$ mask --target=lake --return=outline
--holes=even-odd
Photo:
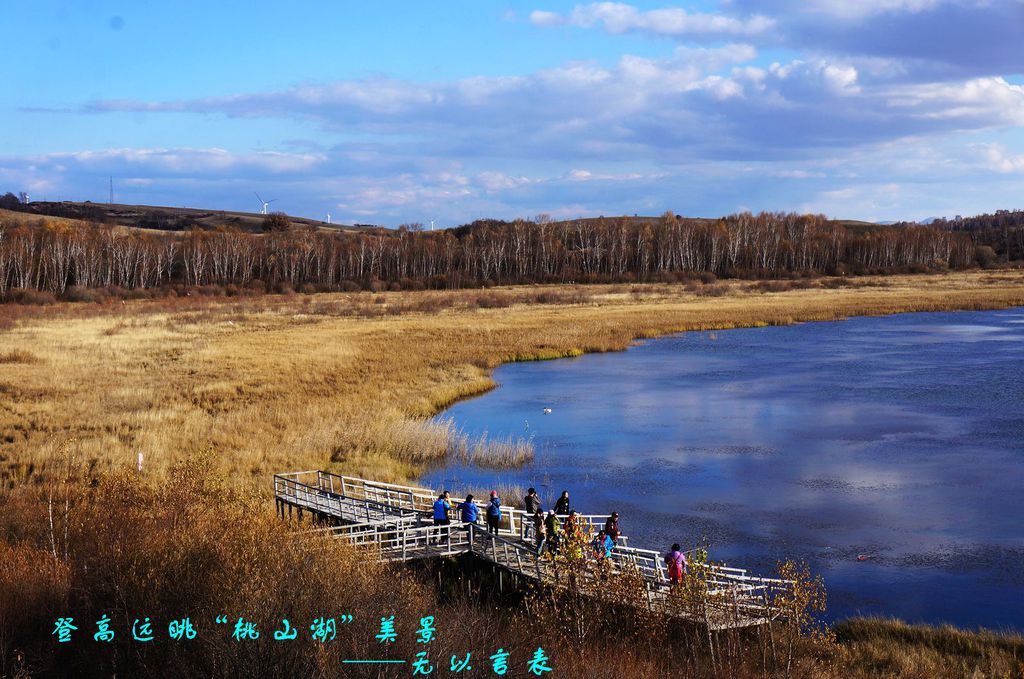
[[[876,614],[926,622],[1024,630],[1024,308],[991,312],[926,313],[677,335],[645,341],[624,352],[501,366],[495,373],[499,389],[455,405],[443,413],[470,435],[531,437],[538,453],[528,468],[497,471],[456,465],[430,472],[422,480],[433,487],[488,486],[498,481],[536,486],[548,509],[563,489],[569,490],[575,508],[586,513],[617,512],[630,545],[665,550],[673,541],[688,546],[707,540],[711,558],[767,575],[781,558],[803,559],[826,579],[830,619]]]

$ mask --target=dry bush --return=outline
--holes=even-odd
[[[706,284],[693,290],[694,294],[703,297],[721,297],[733,294],[734,290],[730,285],[726,284],[717,283],[715,284]]]
[[[40,362],[40,358],[31,352],[21,349],[14,349],[0,355],[0,364],[34,364]]]
[[[381,614],[394,614],[402,621],[416,619],[434,603],[414,580],[404,579],[399,591],[387,569],[335,540],[300,540],[250,496],[233,493],[213,472],[209,459],[195,458],[175,467],[166,480],[156,485],[134,474],[102,475],[91,485],[76,485],[70,501],[66,545],[59,538],[57,552],[68,551],[58,562],[36,547],[0,545],[7,573],[0,574],[0,611],[16,613],[18,625],[0,623],[7,659],[15,649],[23,650],[29,672],[50,673],[59,665],[62,672],[97,674],[207,676],[334,676],[342,658],[369,656]],[[336,641],[322,646],[311,641],[307,626],[317,617],[337,617],[344,613],[355,615],[354,623],[339,628]],[[258,641],[239,642],[231,639],[231,628],[214,624],[219,614],[256,622],[261,633]],[[73,616],[79,629],[71,644],[56,646],[49,637],[56,615]],[[189,616],[199,635],[193,642],[167,642],[167,622]],[[148,617],[153,621],[158,642],[148,645],[131,641],[131,621]],[[110,646],[92,642],[95,619],[108,615],[117,634]],[[294,643],[275,642],[271,631],[280,628],[282,618],[288,618],[301,632]],[[414,655],[413,641],[407,634],[390,652],[406,657]],[[8,659],[3,672],[17,669]]]
[[[486,294],[478,296],[475,301],[475,305],[480,308],[486,309],[499,308],[506,308],[512,305],[514,301],[511,296],[498,293],[491,292]]]
[[[36,647],[50,635],[56,618],[66,615],[70,589],[69,569],[67,564],[55,558],[51,552],[24,542],[0,542],[0,645],[0,676],[15,676],[38,665],[44,652]]]

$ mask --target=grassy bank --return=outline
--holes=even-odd
[[[763,283],[733,281],[704,284],[510,288],[473,291],[260,297],[235,299],[175,298],[130,303],[0,307],[0,561],[0,674],[47,673],[66,660],[74,667],[126,674],[169,668],[216,677],[270,668],[278,674],[335,675],[339,656],[370,651],[350,644],[327,652],[309,645],[285,652],[271,644],[247,648],[212,642],[190,652],[118,650],[110,666],[81,648],[62,659],[48,636],[54,617],[72,609],[94,616],[177,615],[184,607],[205,614],[248,606],[269,620],[287,608],[298,619],[331,612],[368,611],[355,638],[372,638],[373,615],[392,609],[409,620],[428,614],[467,623],[445,643],[445,650],[512,643],[519,654],[542,642],[560,659],[560,676],[659,676],[673,671],[705,676],[1022,676],[1020,638],[903,626],[883,621],[855,621],[837,627],[837,639],[801,643],[793,663],[768,662],[757,639],[735,638],[728,668],[677,642],[670,629],[619,638],[620,611],[583,642],[534,619],[541,607],[499,605],[471,590],[464,599],[438,596],[426,578],[360,564],[340,545],[321,545],[307,557],[270,516],[269,475],[282,470],[317,468],[404,482],[447,455],[501,468],[529,460],[529,441],[476,441],[428,417],[454,401],[492,389],[491,369],[505,361],[544,359],[627,348],[633,339],[686,330],[709,330],[915,311],[1000,308],[1024,304],[1024,271],[975,272],[940,275]],[[617,653],[596,668],[591,659],[612,645]],[[139,451],[145,458],[143,475],[132,473]],[[223,497],[237,501],[225,511]]]
[[[143,452],[147,473],[161,474],[177,459],[199,450],[215,450],[220,468],[235,482],[265,484],[269,473],[288,469],[322,467],[394,481],[409,480],[433,460],[474,449],[475,441],[458,441],[450,429],[423,420],[453,402],[493,388],[490,371],[502,362],[578,355],[583,352],[622,350],[634,339],[687,330],[711,330],[912,311],[997,308],[1024,303],[1024,274],[1018,271],[817,281],[815,287],[774,292],[744,281],[684,286],[643,285],[473,291],[299,296],[217,300],[182,298],[120,304],[64,304],[41,308],[7,306],[0,308],[0,432],[0,473],[7,488],[43,477],[56,447],[71,439],[78,455],[95,470],[124,468]]]

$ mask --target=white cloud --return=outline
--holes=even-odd
[[[943,4],[965,4],[952,2],[948,0],[805,0],[807,9],[824,13],[837,18],[848,19],[856,19],[884,13],[916,13],[933,9]]]
[[[1001,77],[971,79],[961,82],[933,83],[902,87],[888,91],[888,102],[891,106],[919,110],[922,117],[938,120],[990,120],[991,124],[1014,125],[1024,125],[1024,86],[1011,84]]]
[[[555,26],[564,23],[563,16],[555,12],[539,10],[535,10],[529,14],[529,21],[533,24],[539,26]]]
[[[64,171],[69,163],[87,169],[100,169],[113,166],[142,168],[155,173],[188,174],[220,173],[243,168],[254,169],[271,173],[290,173],[308,171],[323,163],[326,158],[321,154],[291,154],[273,151],[237,153],[217,148],[196,149],[190,148],[167,149],[122,148],[93,151],[57,152],[33,157],[37,164]]]
[[[769,72],[780,80],[798,83],[801,90],[809,88],[842,96],[860,93],[857,70],[852,65],[832,63],[825,60],[810,62],[796,60],[784,65],[775,63],[770,66]]]
[[[978,144],[973,147],[984,159],[987,168],[1003,173],[1024,173],[1024,154],[1016,155],[1009,153],[1003,145],[992,143]]]
[[[642,10],[631,4],[608,2],[581,4],[563,13],[538,10],[529,15],[533,25],[588,27],[614,34],[633,32],[676,39],[683,44],[665,43],[661,56],[621,54],[617,61],[574,61],[527,73],[422,82],[379,76],[181,101],[99,101],[78,109],[92,114],[135,112],[238,118],[286,118],[310,129],[296,134],[318,139],[320,146],[287,146],[284,153],[198,148],[114,149],[0,160],[0,177],[13,186],[55,188],[65,176],[90,187],[112,172],[126,189],[158,191],[177,182],[274,182],[289,185],[289,192],[366,217],[424,221],[415,212],[505,217],[561,209],[574,214],[628,212],[659,204],[682,209],[689,195],[693,214],[720,214],[740,206],[791,209],[804,200],[808,209],[853,216],[904,217],[908,204],[937,201],[937,195],[966,189],[957,162],[924,155],[920,149],[970,133],[977,148],[963,158],[966,141],[958,141],[958,159],[988,178],[986,188],[972,187],[976,195],[1019,178],[1024,162],[1019,150],[978,142],[987,131],[1024,126],[1024,87],[991,70],[1004,63],[1019,68],[1012,17],[1024,15],[1024,3],[1013,0],[1016,14],[994,0],[990,6],[934,0],[866,0],[862,3],[816,0],[810,5],[794,0],[765,3],[730,0],[727,13],[698,13],[676,8]],[[789,62],[763,66],[758,53],[782,44],[795,54]],[[756,194],[769,180],[790,188],[791,194]],[[944,189],[931,194],[918,187],[941,175]],[[967,22],[971,39],[958,42],[958,29]],[[881,149],[874,162],[850,160]],[[230,189],[248,195],[249,185]],[[976,37],[996,35],[988,44]]]
[[[658,36],[681,38],[736,36],[753,36],[762,34],[774,27],[775,20],[758,14],[744,20],[720,14],[690,13],[681,8],[669,8],[643,11],[632,5],[615,2],[597,2],[584,5],[578,5],[566,15],[540,10],[531,13],[530,20],[534,25],[543,26],[568,25],[585,28],[601,25],[608,33],[617,34],[636,31]]]

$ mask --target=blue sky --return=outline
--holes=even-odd
[[[484,217],[499,218],[676,212],[711,217],[745,209],[814,211],[837,217],[877,220],[922,218],[1024,207],[1024,0],[729,0],[681,3],[451,2],[442,3],[200,2],[120,1],[38,2],[5,6],[5,59],[0,60],[5,96],[0,101],[0,191],[28,190],[34,199],[106,200],[109,175],[119,202],[257,210],[256,191],[289,214],[392,226],[413,221],[453,225]]]

